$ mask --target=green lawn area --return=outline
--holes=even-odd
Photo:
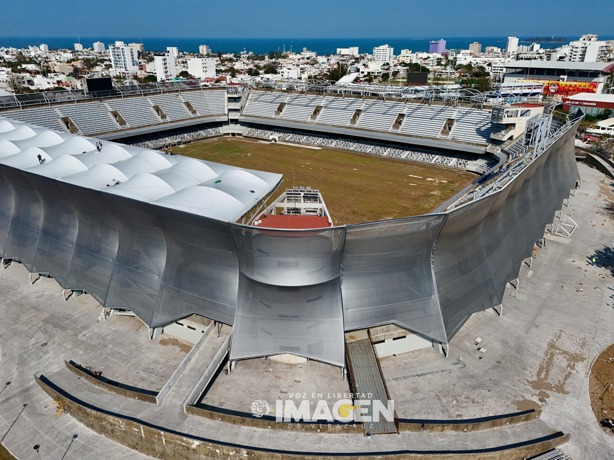
[[[477,177],[473,174],[451,168],[379,157],[331,149],[314,149],[234,138],[216,138],[175,148],[175,153],[205,160],[246,168],[283,174],[284,180],[278,191],[277,196],[286,189],[296,185],[309,186],[320,190],[335,224],[339,225],[374,221],[428,213],[459,191]]]

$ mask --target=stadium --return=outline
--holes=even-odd
[[[351,391],[368,389],[374,400],[390,399],[378,362],[372,345],[375,334],[394,335],[397,342],[394,354],[410,351],[417,341],[430,344],[449,357],[449,344],[474,314],[493,308],[501,315],[509,283],[517,287],[521,269],[545,243],[545,233],[573,233],[559,211],[580,182],[572,143],[579,120],[546,104],[506,101],[458,88],[401,88],[297,82],[257,87],[202,88],[186,83],[144,85],[91,93],[70,91],[0,98],[0,186],[5,199],[0,210],[0,250],[5,269],[19,262],[35,278],[52,278],[62,287],[65,299],[87,293],[103,307],[105,315],[134,314],[148,327],[148,339],[154,340],[186,318],[202,318],[203,330],[194,350],[213,335],[224,338],[211,363],[185,402],[187,414],[227,361],[227,374],[241,373],[240,361],[275,356],[290,362],[296,357],[340,368]],[[180,156],[184,144],[215,138],[250,139],[263,145],[294,144],[350,151],[376,159],[423,163],[473,176],[429,213],[370,221],[333,223],[294,228],[259,225],[281,188],[281,174]],[[565,435],[556,432],[519,446],[534,455],[559,444]],[[363,431],[369,435],[402,431],[399,421],[366,424]],[[39,375],[38,384],[69,399],[56,384]],[[72,362],[84,378],[96,380],[95,374]],[[172,378],[157,395],[158,405],[173,385]],[[329,208],[333,208],[336,197],[323,194]],[[268,457],[274,453],[256,449],[256,456]],[[409,459],[407,452],[389,452]],[[305,187],[285,191],[309,192]]]

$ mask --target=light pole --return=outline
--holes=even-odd
[[[6,382],[4,387],[3,387],[1,391],[0,389],[0,394],[2,394],[2,392],[6,390],[6,389],[11,383],[11,381],[7,381],[9,382]]]
[[[65,457],[72,445],[74,441],[78,438],[78,434],[74,433],[76,434],[73,434],[70,442],[68,446],[61,459],[62,460],[64,460]]]
[[[16,423],[19,418],[27,406],[27,403],[24,403],[21,410],[17,416],[4,435],[0,440],[0,444],[3,441]]]

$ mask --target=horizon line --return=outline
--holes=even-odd
[[[240,40],[271,40],[275,39],[298,40],[340,40],[344,39],[361,40],[384,39],[430,39],[436,37],[445,38],[445,36],[438,35],[426,36],[387,36],[353,37],[290,37],[286,36],[272,37],[226,37],[184,36],[171,36],[119,35],[80,35],[81,38],[113,38],[117,37],[134,38],[176,39],[217,39]],[[69,38],[74,37],[71,35],[39,35],[35,36],[25,35],[0,35],[0,39],[3,38]],[[505,34],[503,35],[463,35],[447,36],[451,39],[458,38],[502,38],[516,35],[512,35]],[[519,38],[527,37],[530,38],[570,38],[571,34],[565,35],[547,35],[529,34],[527,35],[517,35]],[[602,35],[608,37],[614,37],[614,35],[596,33],[595,35]],[[75,34],[74,38],[78,37]]]

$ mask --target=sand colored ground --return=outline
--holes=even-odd
[[[175,149],[182,155],[247,168],[284,174],[284,180],[274,197],[294,185],[310,186],[320,190],[335,224],[339,225],[374,221],[423,214],[431,211],[476,179],[476,175],[457,169],[329,149],[314,149],[242,139],[218,138],[191,144]]]
[[[614,420],[614,343],[606,349],[597,357],[592,366],[589,381],[589,389],[592,408],[598,423],[605,419],[610,419]],[[614,435],[614,429],[603,427],[608,430]]]
[[[1,443],[0,445],[0,460],[15,460],[15,457],[8,452],[8,449],[7,451]]]

